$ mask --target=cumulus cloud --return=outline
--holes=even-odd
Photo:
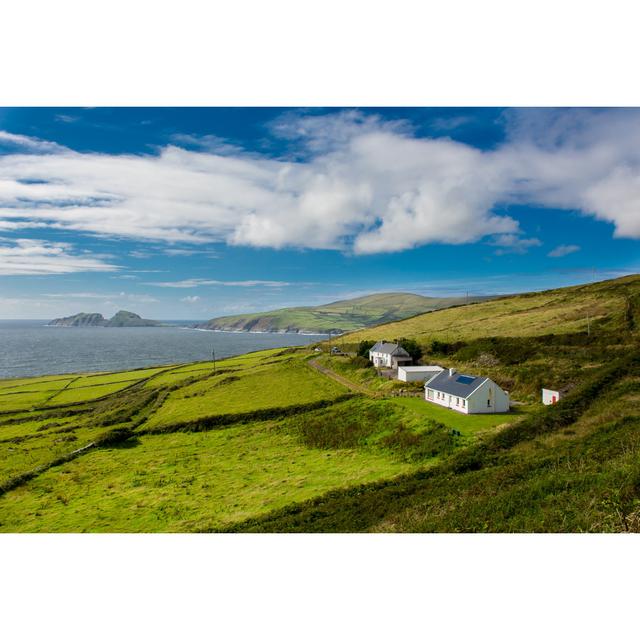
[[[0,239],[0,275],[39,275],[62,274],[81,272],[96,272],[115,271],[118,267],[107,263],[100,259],[74,253],[72,246],[66,243],[49,242],[30,239]]]
[[[277,248],[337,249],[361,254],[400,251],[430,243],[462,244],[498,236],[521,238],[511,249],[521,252],[534,243],[522,239],[517,221],[502,212],[507,204],[531,204],[578,211],[611,223],[617,237],[640,238],[640,111],[524,110],[508,112],[506,143],[487,152],[446,138],[417,138],[406,122],[390,122],[352,110],[318,116],[295,112],[274,122],[271,133],[289,141],[292,151],[279,158],[246,153],[216,138],[179,137],[152,155],[115,155],[73,152],[54,143],[3,132],[0,141],[13,146],[13,151],[0,156],[0,224],[12,229],[38,225],[95,234],[183,244],[173,255],[188,251],[183,246],[223,241],[231,245]]]
[[[572,253],[574,253],[580,250],[580,246],[573,244],[571,245],[560,245],[555,248],[547,254],[549,258],[550,257],[555,258],[563,257]]]

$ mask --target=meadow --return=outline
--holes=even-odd
[[[222,360],[125,371],[0,380],[0,532],[162,531],[640,531],[640,353],[637,330],[639,277],[606,283],[497,300],[430,313],[376,329],[373,337],[402,336],[422,340],[424,360],[494,378],[518,403],[509,414],[465,416],[411,396],[420,388],[380,377],[359,358],[321,354],[310,348],[273,349]],[[541,384],[569,384],[567,396],[553,407],[541,407],[539,393]],[[598,303],[600,311],[587,332],[574,326],[586,305]],[[433,336],[434,327],[454,323],[447,339]],[[342,376],[333,378],[310,365],[313,360]],[[551,325],[537,324],[545,313],[554,318],[553,332],[545,333]],[[362,332],[344,337],[344,344],[356,347]]]
[[[370,418],[382,415],[368,400],[349,393],[343,386],[308,366],[306,350],[271,350],[214,363],[202,363],[107,374],[78,375],[62,379],[14,380],[11,389],[29,387],[22,401],[7,389],[1,400],[4,413],[0,421],[0,531],[191,531],[219,527],[342,487],[394,476],[415,467],[417,456],[428,465],[440,451],[432,435],[420,434],[433,425],[397,409],[383,409],[387,419],[372,423]],[[343,441],[315,442],[308,431],[311,419],[315,435],[333,433],[336,422],[346,423]],[[412,434],[418,440],[399,444],[384,439],[398,430]],[[250,419],[261,408],[274,413],[275,419]],[[433,451],[427,456],[415,451],[428,440]],[[353,433],[368,433],[368,441],[353,443]],[[192,426],[174,431],[176,424]]]

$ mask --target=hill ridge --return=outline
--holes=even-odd
[[[320,334],[343,333],[387,321],[399,320],[432,310],[488,299],[490,296],[450,297],[429,297],[418,294],[401,292],[383,292],[339,300],[321,305],[288,307],[269,311],[222,316],[214,318],[206,322],[195,324],[196,328],[212,330],[233,331],[316,333]]]

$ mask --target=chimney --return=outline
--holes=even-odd
[[[456,369],[452,368],[450,368],[449,371],[449,376],[451,377],[456,373]]]

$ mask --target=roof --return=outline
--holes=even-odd
[[[399,371],[401,368],[403,371],[416,372],[428,372],[432,371],[435,372],[439,372],[443,370],[443,368],[439,366],[435,365],[429,366],[404,366],[398,367]]]
[[[410,358],[410,354],[406,350],[395,343],[377,342],[369,351],[369,352],[389,354],[391,355]]]
[[[462,374],[457,372],[450,376],[449,370],[444,370],[425,384],[425,388],[427,388],[446,393],[463,398],[467,398],[489,378],[482,376],[473,376]]]

